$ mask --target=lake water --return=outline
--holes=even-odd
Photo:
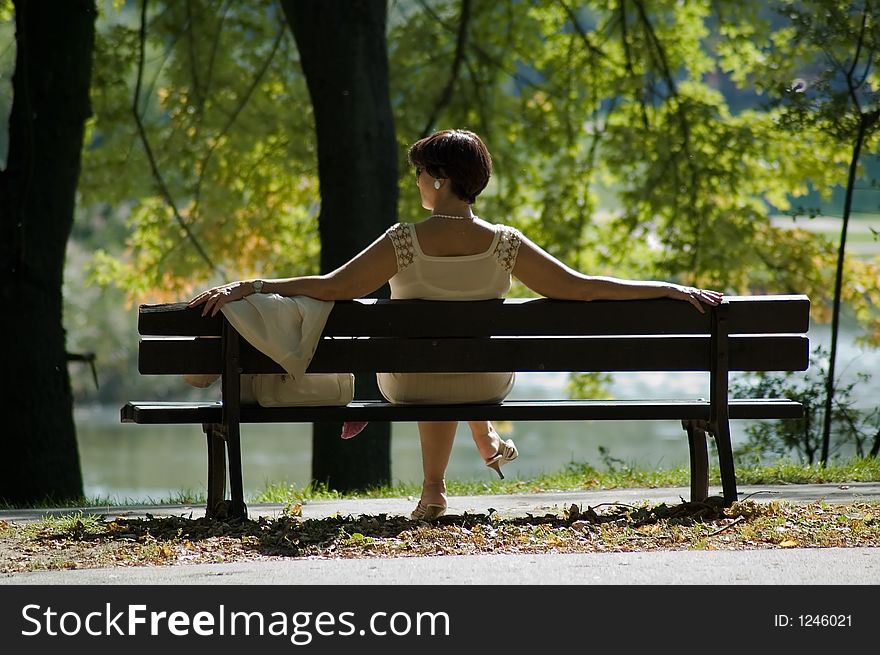
[[[86,496],[138,501],[166,498],[181,490],[204,491],[206,483],[206,445],[200,426],[158,426],[119,424],[118,407],[77,407],[75,415]],[[606,422],[520,422],[499,427],[516,441],[521,456],[503,469],[510,479],[561,470],[570,462],[586,462],[600,468],[604,465],[598,448],[605,447],[611,457],[642,467],[672,468],[689,462],[686,435],[676,421],[610,421]],[[309,481],[311,461],[311,425],[243,425],[242,429],[244,485],[246,494],[258,493],[267,483],[284,481],[304,487]],[[708,374],[692,373],[615,373],[611,393],[617,398],[708,397]],[[850,376],[860,371],[874,374],[870,384],[858,386],[858,402],[866,407],[875,406],[880,398],[880,351],[863,351],[852,344],[851,335],[845,335],[838,361],[838,372]],[[395,481],[418,482],[422,478],[416,424],[400,423],[392,427],[392,476]],[[491,480],[495,474],[484,466],[476,452],[466,425],[460,426],[448,473],[450,479]],[[511,398],[559,398],[568,374],[520,374]],[[731,425],[734,446],[745,438],[746,421],[733,421]],[[811,331],[811,343],[827,343],[829,330],[825,325]]]

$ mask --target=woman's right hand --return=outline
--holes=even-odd
[[[241,299],[253,293],[253,288],[251,283],[246,281],[236,281],[206,290],[202,292],[189,301],[188,307],[196,307],[200,305],[204,305],[202,316],[208,315],[215,316],[222,308],[226,303]]]
[[[719,305],[723,299],[723,295],[721,292],[694,287],[675,284],[670,284],[667,296],[674,299],[690,302],[700,313],[705,313],[704,305],[715,306]]]

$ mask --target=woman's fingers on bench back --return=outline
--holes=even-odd
[[[722,292],[694,287],[674,285],[672,297],[689,302],[701,313],[705,313],[704,305],[715,306],[721,303],[723,296]]]
[[[243,282],[232,282],[225,285],[209,289],[200,293],[188,302],[188,307],[196,307],[200,305],[204,305],[202,316],[209,314],[213,316],[219,312],[223,305],[228,302],[240,299],[249,294],[244,289]]]

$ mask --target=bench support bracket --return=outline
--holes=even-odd
[[[208,465],[207,472],[207,493],[206,518],[220,518],[226,515],[228,510],[225,498],[226,492],[226,431],[223,425],[218,423],[204,423],[202,427],[207,439]]]
[[[682,427],[687,433],[689,446],[691,479],[690,490],[691,502],[704,502],[709,496],[708,476],[708,453],[706,433],[707,429],[707,422],[703,420],[689,420],[682,420]]]
[[[729,506],[738,500],[735,472],[731,442],[729,420],[728,377],[730,368],[729,357],[728,318],[730,306],[727,302],[712,308],[711,356],[710,383],[710,416],[708,428],[715,438],[718,453],[724,500],[724,506]]]
[[[240,389],[241,372],[240,351],[241,339],[238,333],[224,318],[222,334],[223,350],[223,373],[221,382],[222,404],[222,417],[225,436],[231,498],[228,518],[247,518],[247,509],[244,501],[240,439],[240,426],[241,412]]]

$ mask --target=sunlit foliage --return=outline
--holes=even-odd
[[[496,174],[475,209],[489,221],[512,223],[565,262],[587,272],[664,278],[718,287],[730,292],[801,292],[813,297],[817,319],[826,319],[835,252],[828,240],[772,216],[797,210],[799,199],[815,188],[825,194],[844,181],[848,153],[834,135],[811,124],[794,133],[773,99],[799,76],[798,64],[822,55],[793,40],[792,19],[761,2],[716,3],[705,0],[619,0],[615,2],[474,2],[467,0],[400,0],[390,3],[388,33],[392,96],[402,164],[408,143],[434,129],[465,126],[482,134],[494,155]],[[124,252],[110,248],[96,256],[96,279],[121,285],[137,297],[170,298],[208,281],[252,274],[295,274],[316,271],[318,242],[315,223],[319,201],[311,107],[293,41],[275,3],[234,3],[224,0],[148,3],[142,44],[140,3],[105,7],[96,61],[93,120],[81,188],[85,200],[120,206],[131,229]],[[852,261],[848,297],[873,339],[877,339],[876,263]],[[401,165],[400,219],[423,218],[409,168]],[[154,173],[131,109],[134,96],[155,165]]]

